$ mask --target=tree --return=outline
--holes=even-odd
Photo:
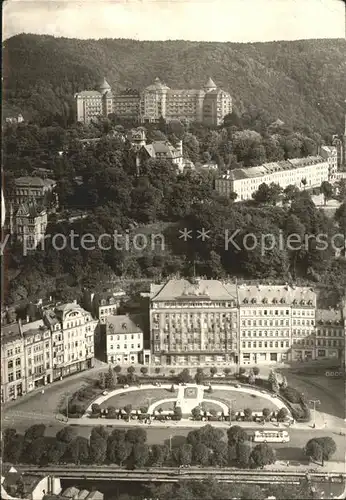
[[[114,367],[115,374],[116,373],[118,374],[121,373],[122,369],[122,367],[118,365]]]
[[[144,467],[147,463],[149,459],[149,446],[143,443],[137,443],[133,445],[132,456],[133,454],[133,462],[134,466],[140,468],[140,467]]]
[[[152,465],[157,466],[161,466],[165,462],[169,455],[169,447],[165,445],[153,445],[151,449],[151,461]]]
[[[265,408],[262,410],[262,414],[264,418],[264,420],[267,420],[271,414],[272,413],[271,410],[267,409],[269,408]]]
[[[114,371],[110,365],[107,373],[105,376],[105,386],[106,388],[111,390],[115,389],[116,385],[116,379]]]
[[[197,443],[192,449],[192,460],[197,464],[199,464],[205,466],[209,464],[209,449],[206,445],[202,443]]]
[[[277,379],[275,379],[272,384],[272,391],[276,394],[278,394],[280,390],[280,389]]]
[[[193,408],[191,412],[192,416],[194,420],[200,420],[201,418],[201,409],[198,405],[197,407]]]
[[[258,376],[260,372],[260,368],[258,366],[254,366],[252,370],[254,375],[257,377]]]
[[[44,424],[35,424],[33,425],[27,429],[24,435],[24,439],[26,442],[29,441],[33,441],[35,440],[43,437],[45,433],[46,427]]]
[[[249,408],[245,408],[244,411],[244,416],[246,421],[252,421],[252,410]]]
[[[275,453],[273,449],[269,445],[265,443],[261,443],[253,448],[251,455],[251,459],[253,463],[256,467],[261,467],[262,469],[265,465],[269,465],[275,463]]]
[[[315,438],[309,440],[305,447],[304,451],[306,455],[307,456],[311,459],[317,462],[322,462],[322,466],[323,464],[323,451],[322,447],[317,441]]]
[[[89,444],[88,439],[83,437],[79,436],[71,442],[68,447],[69,453],[74,463],[78,465],[81,463],[87,462],[89,458]]]
[[[96,414],[100,414],[101,412],[101,408],[99,404],[95,403],[93,403],[91,407],[92,413],[96,415]]]
[[[210,373],[213,378],[215,376],[217,372],[217,368],[215,367],[211,367],[210,369]]]
[[[130,375],[135,373],[135,367],[131,365],[131,366],[127,368],[128,375],[129,373]]]
[[[101,372],[99,376],[98,384],[100,388],[100,389],[104,390],[106,387],[106,374],[103,372]]]
[[[241,376],[245,374],[246,373],[246,369],[244,367],[240,367],[239,370],[239,376]]]
[[[224,371],[223,369],[225,376],[226,374],[226,377],[230,375],[232,371],[231,368],[227,367],[225,369],[224,367]]]
[[[140,428],[132,428],[134,429],[129,429],[126,434],[126,441],[131,443],[134,444],[142,444],[146,443],[147,439],[147,434],[145,430]]]
[[[255,376],[253,371],[251,370],[248,376],[248,383],[252,385],[256,384],[255,383]]]
[[[195,376],[196,385],[197,384],[201,384],[205,378],[205,373],[204,375],[203,369],[199,368],[198,367]]]
[[[179,373],[177,377],[177,382],[180,383],[188,383],[192,381],[192,378],[190,374],[188,369],[183,369],[182,372]]]
[[[48,452],[49,448],[48,443],[45,437],[43,436],[33,440],[27,448],[26,451],[26,457],[29,462],[35,464],[39,464],[46,455]]]
[[[128,417],[128,421],[130,421],[132,410],[132,406],[131,404],[127,404],[126,406],[125,404],[124,410],[126,413]]]
[[[338,223],[339,227],[342,232],[342,233],[346,238],[346,201],[345,201],[338,207],[335,213],[334,218],[337,223]],[[345,192],[345,199],[346,197],[346,190]],[[346,184],[346,179],[345,182]]]
[[[234,446],[240,444],[238,443],[243,443],[249,439],[247,434],[243,429],[242,427],[235,425],[236,426],[232,426],[227,430],[228,442],[229,446]]]
[[[332,437],[326,436],[328,437],[323,437],[310,439],[307,443],[305,447],[305,454],[311,457],[317,461],[321,460],[324,466],[324,460],[329,460],[336,451],[336,444]]]
[[[170,372],[171,375],[173,376],[175,373],[175,369],[171,369]]]
[[[57,440],[68,444],[72,441],[77,437],[77,433],[76,429],[70,426],[66,426],[57,432],[56,437]]]
[[[333,197],[334,189],[332,185],[327,181],[323,181],[321,184],[320,190],[324,197],[324,205],[326,205],[327,201]]]
[[[107,439],[96,432],[91,434],[90,441],[90,446],[89,450],[91,463],[98,464],[102,464],[105,462],[107,454]]]
[[[258,190],[253,193],[252,197],[257,203],[262,204],[270,204],[275,205],[279,201],[282,190],[281,186],[278,184],[272,183],[268,186],[265,182],[259,185]]]
[[[250,462],[251,450],[251,446],[246,442],[240,442],[235,446],[236,452],[236,459],[238,464],[242,467],[248,467]]]
[[[293,185],[288,185],[284,190],[284,201],[289,202],[293,200],[299,192],[299,188],[297,186]]]
[[[114,462],[121,466],[123,465],[123,464],[128,458],[131,454],[133,446],[132,443],[128,442],[129,441],[125,441],[123,442],[119,442],[116,447],[114,451],[114,458],[115,458]]]
[[[277,420],[280,422],[284,422],[287,418],[289,414],[288,409],[284,407],[282,407],[278,412],[277,416]]]
[[[280,387],[283,390],[285,390],[287,387],[288,386],[287,379],[284,375],[282,378],[282,381]]]
[[[182,418],[182,412],[181,407],[175,407],[174,410],[174,420],[176,420],[180,421]]]
[[[173,451],[173,456],[175,460],[178,465],[190,465],[192,461],[192,446],[189,444],[184,444],[179,447],[175,448]]]
[[[25,445],[23,436],[19,435],[15,435],[13,438],[8,440],[4,449],[4,453],[3,455],[4,461],[6,461],[12,463],[18,463],[24,451],[24,445]]]
[[[148,372],[148,368],[145,366],[144,366],[140,368],[140,370],[142,374],[142,375],[146,375]]]
[[[117,460],[117,450],[120,444],[125,442],[126,435],[126,431],[120,429],[116,429],[108,436],[107,445],[107,456],[108,460],[112,463],[115,463]]]
[[[57,440],[49,449],[47,453],[47,459],[48,463],[54,464],[58,464],[65,454],[68,446],[66,442],[61,441]]]

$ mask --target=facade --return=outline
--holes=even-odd
[[[138,168],[145,159],[151,159],[170,160],[175,165],[179,171],[184,171],[184,162],[182,146],[182,142],[181,140],[176,148],[171,145],[168,141],[154,141],[153,143],[146,145],[142,146],[138,152],[136,162]]]
[[[140,94],[137,90],[131,89],[127,89],[113,96],[113,112],[118,118],[133,120],[137,120],[140,113]]]
[[[20,204],[17,210],[13,214],[13,206],[10,207],[10,230],[11,234],[15,235],[19,241],[26,240],[27,247],[34,250],[44,238],[48,222],[48,217],[46,209],[39,207],[34,200]]]
[[[34,389],[52,382],[52,343],[51,332],[44,323],[43,320],[36,321],[25,324],[20,324],[23,337],[25,364],[26,392],[29,392]]]
[[[75,94],[76,110],[76,117],[78,122],[88,124],[102,116],[106,117],[113,112],[113,96],[110,85],[104,78],[99,83],[96,90],[86,90]]]
[[[315,359],[333,359],[339,363],[342,363],[342,358],[345,345],[345,337],[343,319],[341,310],[327,309],[329,310],[317,310],[316,315],[316,350]]]
[[[47,178],[43,179],[39,177],[33,177],[28,176],[15,179],[14,191],[10,193],[9,200],[16,205],[30,201],[34,200],[38,204],[44,204],[45,198],[49,197],[53,191],[56,186],[56,181]]]
[[[97,317],[101,324],[105,324],[107,316],[116,315],[121,302],[122,298],[126,296],[125,291],[121,290],[117,292],[107,293],[100,294],[97,298],[95,296],[95,304],[97,312]]]
[[[299,361],[314,359],[315,344],[314,340],[315,326],[316,294],[312,289],[303,287],[275,286],[252,286],[243,285],[238,287],[240,325],[239,329],[240,339],[240,364],[264,364],[291,361]]]
[[[252,194],[258,190],[259,186],[263,183],[269,184],[274,183],[278,184],[284,189],[290,185],[294,185],[299,188],[308,188],[319,187],[323,181],[329,181],[330,177],[330,161],[320,156],[311,156],[304,158],[299,158],[263,164],[263,165],[249,168],[235,169],[220,177],[215,180],[215,188],[218,193],[228,198],[233,191],[237,194],[237,201],[247,200],[252,198]]]
[[[94,357],[94,337],[98,321],[93,319],[90,312],[85,311],[76,301],[72,303],[59,305],[54,309],[49,309],[44,312],[44,321],[50,330],[52,335],[53,380],[56,380],[67,375],[93,367]]]
[[[117,364],[121,363],[126,364],[132,364],[141,362],[143,351],[143,332],[139,325],[137,324],[135,316],[131,318],[126,315],[108,315],[105,320],[106,336],[106,361],[110,364]]]
[[[329,177],[328,181],[331,183],[335,183],[337,179],[338,162],[337,153],[337,148],[334,146],[321,146],[319,154],[320,154],[320,156],[328,161],[329,169]]]
[[[150,298],[150,328],[152,359],[153,364],[184,365],[213,364],[225,364],[231,361],[237,362],[238,356],[238,322],[237,293],[236,286],[215,280],[177,280],[173,279],[162,285],[151,285]]]
[[[15,399],[21,396],[26,392],[25,369],[25,359],[23,337],[18,323],[15,322],[9,325],[2,326],[1,331],[1,402],[4,402]]]
[[[202,89],[192,89],[184,90],[172,89],[157,78],[141,92],[132,89],[128,89],[114,95],[110,86],[104,78],[96,90],[83,91],[75,94],[77,120],[87,124],[101,116],[108,116],[111,112],[123,119],[138,120],[142,122],[157,122],[161,119],[168,121],[177,120],[203,123],[209,126],[216,126],[221,125],[225,116],[232,112],[232,99],[229,93],[217,87],[210,77]]]

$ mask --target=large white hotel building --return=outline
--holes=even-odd
[[[258,166],[247,168],[240,168],[229,171],[215,180],[215,190],[226,197],[229,197],[231,193],[237,193],[237,201],[247,200],[252,198],[253,193],[257,191],[260,185],[264,183],[268,185],[272,183],[279,184],[283,190],[290,185],[294,185],[300,189],[304,188],[309,189],[321,186],[323,181],[333,182],[336,180],[337,164],[337,152],[335,147],[322,146],[318,156],[309,156],[305,158],[298,158],[268,163]]]
[[[345,330],[340,321],[335,328],[335,321],[325,331],[320,327],[316,328],[316,293],[312,288],[283,285],[240,285],[214,280],[195,279],[191,281],[173,279],[162,285],[152,285],[150,295],[150,329],[152,360],[153,364],[186,365],[226,365],[230,363],[238,363],[243,365],[272,364],[288,361],[300,361],[329,358],[341,359],[344,351],[345,337]],[[332,343],[328,340],[324,344],[324,337],[330,335],[329,330],[333,332]]]

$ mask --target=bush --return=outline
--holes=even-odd
[[[141,373],[144,375],[146,375],[148,372],[148,368],[144,366],[140,368]]]
[[[95,403],[93,405],[92,403],[91,409],[93,414],[101,413],[101,410],[100,405],[99,405]]]
[[[155,373],[158,374],[160,373],[161,369],[160,367],[156,367],[155,369]]]
[[[107,418],[111,419],[112,418],[116,418],[116,408],[113,406],[111,406],[107,408],[108,412],[107,413]]]
[[[116,373],[118,374],[122,371],[122,367],[118,365],[114,367],[115,374]]]
[[[285,387],[287,388],[281,390],[280,393],[281,391],[282,396],[290,402],[296,404],[301,402],[302,397],[300,392],[295,389],[291,387]]]
[[[260,371],[259,367],[255,366],[253,369],[253,374],[256,376],[258,376],[260,372]]]
[[[246,421],[252,421],[252,410],[250,408],[246,408],[245,410],[244,408],[244,416]]]
[[[288,410],[284,407],[278,411],[277,418],[277,420],[280,422],[284,422],[287,418],[289,414]]]
[[[227,367],[225,369],[224,367],[224,371],[223,369],[225,375],[228,376],[230,375],[232,371],[231,368]]]

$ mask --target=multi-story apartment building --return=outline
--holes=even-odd
[[[215,364],[225,364],[229,361],[238,361],[238,324],[237,291],[235,285],[215,280],[196,279],[191,281],[173,279],[162,285],[151,285],[150,296],[150,329],[152,356],[152,361],[156,364],[180,365]]]
[[[42,385],[45,385],[52,382],[52,343],[51,332],[44,323],[42,319],[37,321],[20,324],[20,328],[22,333],[24,346],[25,368],[26,392],[28,392]]]
[[[133,89],[127,89],[123,91],[114,95],[113,98],[113,113],[119,118],[133,120],[137,120],[139,116],[140,112],[140,94],[137,90]]]
[[[337,153],[337,148],[334,146],[321,146],[319,153],[319,155],[323,158],[327,160],[329,167],[329,177],[328,181],[331,183],[335,183],[337,179],[338,162]]]
[[[339,363],[342,363],[343,352],[345,345],[345,338],[344,323],[341,310],[329,309],[325,310],[317,310],[316,315],[316,353],[315,355],[316,359],[332,358]]]
[[[237,193],[237,201],[247,200],[252,198],[253,193],[257,191],[262,182],[268,184],[274,183],[278,184],[284,189],[290,185],[294,185],[299,188],[307,188],[320,187],[321,183],[330,179],[330,161],[319,156],[310,156],[305,158],[299,158],[269,163],[254,167],[237,169],[230,171],[226,174],[221,176],[215,180],[215,189],[222,195],[229,197],[231,193]]]
[[[58,202],[53,191],[56,186],[56,181],[47,178],[43,179],[39,177],[33,177],[28,176],[15,179],[14,184],[14,188],[8,195],[9,202],[13,203],[15,206],[33,200],[40,205],[45,205],[45,200],[49,199],[48,201],[54,205]]]
[[[94,336],[98,321],[93,319],[90,312],[85,311],[77,302],[64,304],[58,306],[54,309],[49,309],[44,312],[44,322],[51,329],[52,337],[53,380],[55,380],[70,374],[87,369],[93,366],[94,356]]]
[[[44,238],[48,222],[48,217],[46,209],[38,206],[35,201],[30,201],[25,203],[21,203],[17,210],[13,212],[13,207],[11,204],[9,215],[9,225],[11,234],[15,235],[19,241],[23,241],[25,238],[27,248],[35,249]]]
[[[150,158],[154,159],[169,160],[175,165],[176,165],[178,170],[182,172],[184,169],[184,162],[182,146],[182,141],[179,141],[177,147],[172,146],[168,141],[155,141],[152,143],[147,145],[143,145],[138,152],[136,159],[136,164],[139,169],[143,161]]]
[[[117,94],[113,94],[110,86],[105,79],[100,83],[97,90],[83,91],[75,94],[77,116],[77,120],[87,124],[101,116],[108,116],[111,112],[122,118],[138,119],[142,122],[156,122],[163,118],[168,121],[175,120],[204,123],[210,126],[217,126],[222,124],[224,117],[232,111],[232,99],[229,93],[217,87],[210,77],[202,89],[190,89],[186,90],[172,89],[156,78],[154,82],[142,91],[128,89]]]
[[[26,392],[25,371],[25,358],[23,341],[23,337],[18,323],[14,322],[14,323],[1,327],[1,401],[4,402],[15,399]]]
[[[106,292],[95,296],[94,306],[96,309],[96,314],[101,324],[105,324],[107,316],[116,315],[122,300],[127,294],[122,290],[120,290],[116,292]]]
[[[76,110],[76,117],[78,122],[82,122],[88,124],[94,120],[97,120],[101,115],[106,117],[113,112],[113,94],[109,83],[103,78],[99,83],[96,90],[85,90],[75,94]]]
[[[242,285],[238,287],[239,310],[240,324],[239,328],[240,342],[240,364],[264,364],[282,362],[289,360],[294,361],[314,359],[314,333],[316,302],[316,295],[310,288],[282,286]]]
[[[106,331],[106,361],[110,364],[117,364],[121,363],[126,364],[132,364],[141,362],[143,357],[143,332],[137,321],[135,316],[131,317],[124,315],[119,315],[117,316],[111,315],[106,317],[105,321]]]

